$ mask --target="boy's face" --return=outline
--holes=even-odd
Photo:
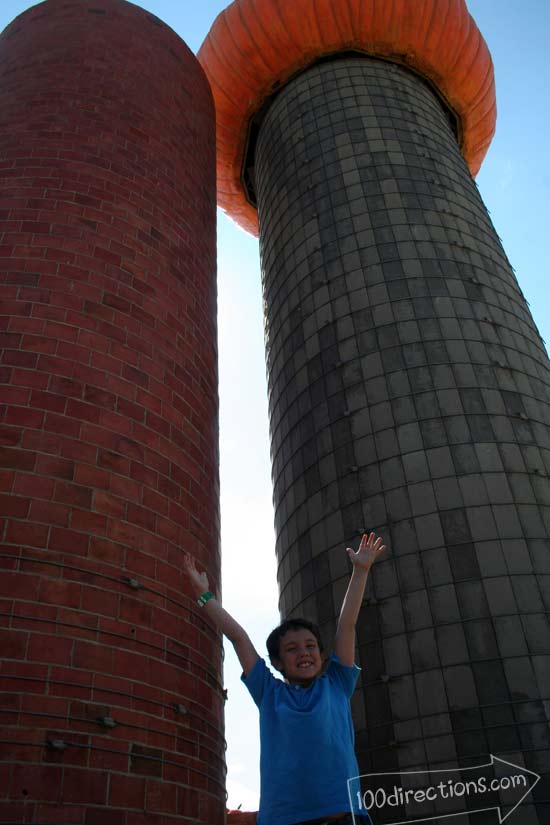
[[[273,660],[274,666],[281,671],[288,681],[293,684],[308,685],[320,674],[323,664],[323,658],[315,635],[310,631],[304,628],[287,631],[280,639],[279,658]]]

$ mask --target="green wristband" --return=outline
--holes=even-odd
[[[211,599],[214,598],[214,594],[209,591],[205,591],[197,600],[197,604],[202,607]]]

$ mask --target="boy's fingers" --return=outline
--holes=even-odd
[[[364,533],[361,538],[358,550],[356,552],[351,548],[346,548],[346,553],[355,555],[361,551],[368,549],[373,551],[378,555],[386,549],[386,545],[382,545],[383,537],[377,537],[375,533],[371,532],[370,534]]]

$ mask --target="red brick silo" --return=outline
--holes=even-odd
[[[0,319],[3,350],[0,363],[1,568],[0,695],[3,723],[0,770],[0,821],[116,825],[223,822],[225,804],[221,641],[190,600],[181,571],[181,550],[189,550],[207,571],[214,588],[219,581],[218,427],[215,260],[215,149],[213,100],[202,70],[187,46],[156,17],[122,0],[48,0],[16,18],[0,38]]]

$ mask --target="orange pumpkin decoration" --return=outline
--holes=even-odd
[[[218,204],[245,230],[258,235],[257,209],[247,200],[241,177],[250,120],[277,88],[322,56],[355,50],[403,64],[430,81],[457,118],[460,148],[472,174],[477,174],[494,133],[496,118],[494,75],[490,53],[463,0],[236,0],[217,17],[198,54],[211,85],[216,105],[217,139]]]

